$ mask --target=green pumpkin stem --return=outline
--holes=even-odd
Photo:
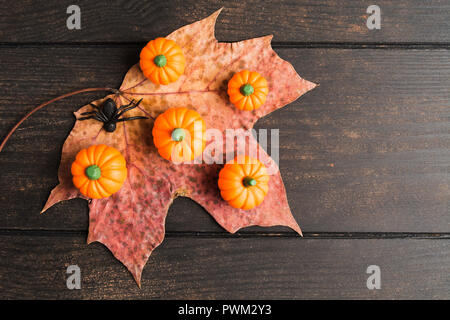
[[[256,180],[254,178],[250,177],[245,177],[243,180],[243,185],[246,187],[255,186],[256,184]]]
[[[245,95],[243,96],[248,96],[254,93],[254,89],[252,85],[250,84],[246,84],[240,87],[240,89],[241,94]]]
[[[85,171],[85,173],[89,180],[98,180],[101,176],[101,168],[96,165],[92,165],[88,167],[87,167]]]
[[[163,55],[159,55],[155,57],[154,60],[155,65],[159,67],[163,67],[167,64],[167,60],[165,56]]]
[[[177,128],[172,131],[172,135],[171,136],[173,141],[177,141],[178,142],[183,141],[186,135],[186,133],[184,129],[180,128]]]

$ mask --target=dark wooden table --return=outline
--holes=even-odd
[[[24,123],[0,155],[0,298],[226,298],[284,298],[361,298],[365,299],[450,298],[450,175],[450,1],[394,0],[375,1],[381,9],[381,30],[368,30],[366,23],[368,2],[336,0],[284,1],[101,1],[76,1],[81,8],[81,30],[68,30],[66,9],[73,1],[12,1],[0,0],[0,138],[28,111],[42,102],[67,92],[88,87],[118,87],[126,71],[137,61],[140,48],[149,40],[207,16],[220,7],[226,6],[217,22],[216,35],[220,41],[234,41],[274,33],[273,47],[279,55],[292,63],[301,76],[321,85],[299,100],[259,121],[256,128],[280,128],[280,167],[293,213],[304,231],[303,239],[286,228],[247,228],[235,235],[228,234],[197,204],[185,198],[178,198],[169,210],[165,241],[151,256],[143,272],[142,289],[138,287],[125,267],[101,244],[86,245],[88,210],[86,200],[73,200],[58,204],[43,215],[38,214],[56,183],[61,147],[74,122],[73,111],[90,101],[102,97],[103,93],[79,95],[51,105]],[[66,267],[72,264],[79,265],[82,275],[82,290],[68,290],[66,286]],[[368,265],[378,265],[381,270],[381,289],[369,290],[366,285]]]

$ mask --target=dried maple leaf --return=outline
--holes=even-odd
[[[116,148],[122,152],[127,160],[128,178],[121,190],[109,198],[90,201],[88,243],[99,241],[108,247],[111,251],[130,271],[139,285],[143,268],[152,251],[162,242],[165,232],[165,221],[168,209],[174,198],[180,195],[192,198],[209,212],[223,228],[232,233],[241,228],[253,225],[265,226],[286,225],[301,234],[301,230],[290,212],[283,183],[278,169],[271,177],[269,193],[259,207],[248,211],[234,209],[221,199],[217,184],[218,173],[222,166],[218,164],[174,164],[160,157],[152,141],[153,120],[141,120],[128,123],[118,123],[116,131],[110,134],[102,129],[102,123],[94,120],[76,122],[63,147],[59,174],[59,185],[53,190],[42,212],[60,201],[82,196],[72,184],[70,166],[78,151],[91,145],[102,143]],[[252,128],[257,119],[293,101],[306,92],[314,88],[315,84],[302,79],[295,71],[291,64],[281,59],[272,49],[270,43],[272,36],[268,36],[235,43],[219,43],[214,36],[214,25],[220,10],[207,18],[179,29],[167,37],[181,46],[186,58],[186,71],[175,83],[164,86],[155,85],[144,77],[138,65],[133,66],[126,75],[118,95],[108,95],[119,104],[126,104],[132,99],[143,99],[139,107],[128,112],[127,116],[141,115],[155,117],[170,107],[187,107],[197,110],[205,121],[207,128],[225,129]],[[233,74],[243,69],[256,70],[268,80],[270,92],[264,105],[255,112],[241,111],[230,104],[226,91],[227,83]],[[278,168],[274,162],[258,144],[259,159],[268,166]],[[91,109],[87,104],[76,112],[76,116]],[[93,102],[99,105],[104,99]]]

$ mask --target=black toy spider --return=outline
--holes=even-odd
[[[124,118],[120,118],[124,113],[137,107],[142,100],[143,99],[139,100],[135,105],[133,99],[130,104],[121,106],[117,109],[116,103],[109,97],[102,105],[101,107],[97,106],[92,103],[89,104],[98,111],[87,112],[80,114],[88,117],[77,118],[79,120],[83,120],[94,119],[104,123],[103,128],[108,132],[114,132],[116,128],[116,123],[125,121],[141,119],[148,119],[147,117],[139,116]]]

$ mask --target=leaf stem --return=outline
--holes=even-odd
[[[52,103],[60,100],[80,93],[98,91],[109,91],[117,94],[120,93],[117,89],[109,88],[87,88],[67,93],[65,94],[55,98],[43,103],[32,110],[23,117],[9,132],[3,140],[1,144],[0,145],[0,152],[2,151],[6,143],[19,126],[27,119],[33,114],[37,111]]]

